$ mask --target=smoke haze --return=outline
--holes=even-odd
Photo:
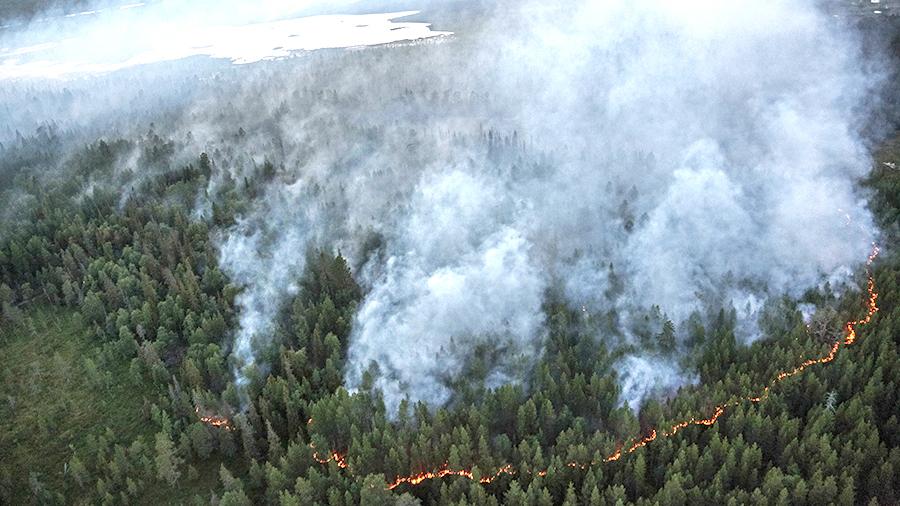
[[[762,337],[756,323],[765,299],[785,294],[795,297],[828,281],[838,288],[864,259],[875,236],[870,215],[853,184],[871,167],[861,132],[883,73],[864,53],[858,35],[843,21],[821,11],[813,1],[613,1],[601,2],[504,2],[466,10],[456,22],[435,28],[423,41],[347,51],[329,51],[234,68],[212,63],[205,77],[168,101],[156,128],[178,131],[178,158],[207,151],[216,163],[206,194],[198,196],[197,216],[208,216],[218,193],[270,160],[277,168],[253,206],[219,235],[220,265],[243,290],[236,301],[240,317],[233,350],[238,385],[272,335],[278,309],[296,290],[307,250],[317,247],[341,249],[367,292],[354,321],[344,378],[349,388],[362,388],[366,371],[372,371],[391,411],[405,398],[439,405],[452,399],[452,384],[478,352],[496,357],[484,382],[487,387],[523,381],[541,353],[546,332],[545,301],[557,295],[591,319],[596,338],[613,346],[630,344],[659,332],[666,317],[679,326],[694,312],[734,308],[744,342]],[[674,358],[636,353],[621,359],[622,401],[636,408],[644,397],[668,391],[697,378]],[[179,77],[189,73],[174,62],[158,68]],[[112,75],[117,83],[135,74]]]

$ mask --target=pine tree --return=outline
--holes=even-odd
[[[171,438],[167,432],[163,431],[156,434],[156,443],[155,447],[156,451],[155,463],[156,463],[158,477],[167,483],[171,486],[175,485],[181,475],[179,468],[183,463],[183,460],[176,454],[174,445]]]

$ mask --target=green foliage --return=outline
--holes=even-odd
[[[0,326],[0,418],[4,421],[0,434],[0,503],[21,504],[28,490],[29,471],[33,471],[43,487],[59,491],[92,486],[94,481],[80,456],[90,451],[92,438],[109,428],[126,439],[145,434],[149,427],[148,419],[140,415],[144,399],[157,395],[155,389],[132,378],[125,362],[109,359],[84,324],[83,319],[70,310],[40,307],[29,309],[27,323]]]
[[[874,268],[882,310],[860,333],[858,344],[841,351],[833,364],[813,368],[774,387],[765,402],[736,405],[710,427],[690,427],[610,463],[597,463],[631,438],[685,419],[709,416],[713,406],[755,392],[802,357],[825,355],[834,332],[829,325],[860,315],[860,292],[832,301],[827,294],[810,294],[810,300],[832,307],[819,332],[807,332],[792,300],[771,301],[761,324],[767,338],[746,347],[735,340],[733,313],[693,314],[681,331],[657,309],[634,323],[642,347],[697,369],[702,381],[668,398],[648,401],[637,414],[620,405],[615,363],[623,350],[609,349],[597,336],[620,332],[617,315],[587,315],[547,296],[547,342],[527,384],[485,389],[481,380],[491,353],[486,349],[452,385],[458,395],[447,407],[402,404],[398,414],[386,413],[378,391],[347,392],[341,384],[354,314],[363,294],[343,256],[322,251],[310,253],[298,294],[281,309],[266,363],[242,400],[229,374],[228,352],[235,325],[234,298],[239,291],[220,270],[211,238],[219,227],[227,226],[280,169],[267,161],[241,188],[227,178],[207,220],[190,214],[193,199],[216,169],[206,154],[184,167],[170,168],[173,144],[152,133],[139,146],[144,163],[156,168],[119,207],[117,196],[98,190],[77,203],[65,188],[36,189],[32,222],[0,241],[0,301],[3,305],[1,415],[13,430],[0,433],[0,498],[5,503],[184,503],[213,497],[221,504],[751,504],[896,503],[900,498],[900,447],[898,341],[900,255],[888,252]],[[890,243],[895,245],[900,188],[893,171],[881,170],[871,177],[872,201]],[[428,480],[415,487],[385,488],[395,477],[444,468],[470,470],[474,478],[490,476],[504,464],[517,470],[484,486],[459,476]],[[111,142],[89,146],[74,164],[108,174],[115,154],[126,146]],[[201,424],[197,413],[230,417],[232,430]]]
[[[169,434],[164,431],[156,434],[155,455],[155,461],[158,477],[167,483],[171,486],[175,485],[181,475],[180,467],[183,463],[181,458],[176,454],[174,445]]]

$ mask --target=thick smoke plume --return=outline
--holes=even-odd
[[[308,228],[348,253],[368,291],[355,320],[345,379],[357,387],[370,369],[391,408],[405,397],[438,405],[451,398],[450,386],[477,352],[500,357],[484,381],[487,386],[521,380],[540,353],[545,319],[541,305],[549,293],[560,291],[571,305],[594,315],[612,315],[614,326],[597,326],[597,339],[624,344],[658,332],[666,317],[678,326],[694,312],[735,308],[743,340],[759,338],[756,321],[768,296],[797,295],[828,280],[838,282],[865,257],[871,242],[870,217],[852,183],[870,166],[858,131],[877,72],[868,67],[850,30],[808,2],[623,2],[578,2],[563,9],[535,4],[501,7],[445,44],[392,50],[338,60],[351,68],[323,70],[323,85],[335,89],[335,100],[301,118],[287,113],[268,135],[286,140],[287,174],[319,189],[316,195],[297,196],[281,182],[269,186],[269,196],[280,206],[263,205],[258,218],[283,235],[273,250],[302,252],[310,246]],[[269,286],[289,286],[278,271],[297,262],[277,254],[243,254],[244,241],[222,243],[226,267],[246,284],[240,335],[264,331],[272,305],[281,299]],[[671,389],[694,377],[667,358],[636,356],[622,360],[623,400],[635,407],[648,392]],[[381,238],[379,251],[364,255],[360,245],[373,234]],[[303,98],[284,96],[285,103],[302,108]],[[654,305],[662,312],[646,326]],[[251,265],[235,267],[233,257]]]
[[[853,184],[868,171],[867,149],[860,133],[881,75],[849,24],[820,10],[814,1],[577,1],[560,6],[545,2],[505,2],[465,10],[439,29],[455,34],[409,44],[315,54],[232,69],[215,68],[199,91],[179,96],[179,108],[157,127],[175,129],[185,138],[184,151],[207,150],[218,167],[198,205],[198,215],[206,215],[222,188],[258,171],[264,156],[279,169],[259,190],[261,197],[219,240],[222,266],[244,289],[236,302],[241,315],[234,350],[238,385],[245,384],[260,347],[271,338],[279,308],[295,290],[309,248],[331,246],[347,255],[367,293],[354,320],[345,379],[350,388],[362,388],[369,370],[392,410],[405,397],[438,405],[452,399],[452,387],[472,359],[489,355],[489,373],[478,379],[488,387],[523,380],[541,353],[547,323],[542,304],[553,296],[582,311],[597,339],[613,345],[639,343],[659,333],[668,318],[680,332],[691,314],[734,310],[742,340],[759,339],[758,318],[767,298],[786,294],[795,297],[828,281],[838,289],[866,256],[873,237],[871,218]],[[622,400],[635,408],[645,396],[673,389],[696,376],[679,368],[676,359],[641,352],[621,360]]]
[[[517,353],[535,354],[543,320],[541,309],[542,295],[547,285],[546,277],[530,250],[534,247],[524,234],[525,210],[517,209],[506,189],[496,186],[500,182],[459,171],[452,171],[422,181],[414,190],[407,215],[387,244],[388,257],[383,272],[376,277],[357,318],[357,327],[351,347],[349,376],[354,382],[359,380],[363,368],[375,360],[383,374],[377,382],[391,404],[408,392],[417,392],[416,397],[444,403],[451,393],[441,380],[456,378],[466,360],[482,345],[509,350],[502,358],[513,363],[496,363],[491,376],[486,379],[488,386],[497,386],[518,374],[512,366]]]

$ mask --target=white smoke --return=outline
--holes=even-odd
[[[882,71],[863,55],[855,30],[819,9],[815,0],[572,1],[565,4],[504,1],[440,29],[456,33],[443,43],[371,48],[246,66],[203,82],[203,95],[181,97],[188,105],[175,125],[194,134],[190,148],[207,150],[220,168],[240,179],[251,157],[269,156],[286,169],[262,188],[259,201],[219,240],[222,266],[244,290],[237,300],[241,320],[234,349],[237,381],[245,383],[260,345],[269,342],[277,309],[294,291],[309,246],[332,245],[348,256],[367,292],[354,321],[345,374],[348,387],[361,388],[365,371],[377,363],[377,383],[391,407],[404,397],[440,405],[452,396],[452,385],[475,354],[490,348],[494,360],[486,384],[521,381],[540,354],[545,318],[541,307],[547,292],[561,293],[574,308],[618,315],[612,328],[598,328],[596,337],[613,343],[633,343],[643,318],[655,304],[677,327],[691,312],[735,308],[742,340],[760,338],[757,319],[768,297],[796,296],[827,281],[838,287],[866,257],[873,235],[870,215],[853,185],[871,166],[860,131]],[[662,359],[639,354],[620,361],[624,402],[636,407],[644,397],[695,378]],[[372,255],[362,244],[373,235],[383,240]],[[223,175],[216,173],[208,192],[215,200]]]
[[[251,374],[257,366],[256,352],[259,342],[266,343],[272,339],[274,319],[280,307],[279,302],[298,291],[297,281],[302,274],[306,258],[306,251],[297,247],[314,241],[314,228],[311,224],[318,219],[310,208],[291,205],[293,200],[305,198],[303,183],[297,182],[274,194],[272,198],[259,203],[270,210],[258,212],[268,218],[264,221],[242,219],[228,230],[220,245],[220,265],[233,281],[246,288],[235,298],[240,314],[240,320],[232,353],[238,392],[243,395]]]
[[[453,171],[423,182],[413,196],[407,220],[390,240],[388,250],[396,253],[388,258],[385,269],[373,282],[373,286],[359,312],[349,358],[348,379],[351,385],[359,384],[364,369],[374,361],[381,371],[377,384],[384,393],[387,404],[394,410],[405,394],[438,403],[447,402],[451,393],[442,381],[457,376],[478,344],[509,349],[506,358],[521,367],[534,357],[543,321],[541,302],[547,281],[532,257],[530,243],[512,225],[521,217],[502,190],[479,176]],[[516,353],[525,353],[526,362],[514,361]],[[502,371],[505,364],[492,364],[496,371]],[[522,372],[513,371],[509,377],[515,377]]]
[[[480,69],[497,82],[491,89],[515,124],[549,149],[570,145],[572,157],[536,178],[517,174],[499,176],[504,193],[480,201],[484,210],[508,198],[529,209],[528,219],[511,224],[501,218],[481,218],[477,224],[495,232],[511,225],[530,245],[511,266],[540,261],[539,271],[559,277],[574,306],[586,304],[598,311],[613,306],[627,319],[657,304],[670,319],[680,323],[693,311],[717,305],[736,307],[743,339],[756,339],[761,299],[786,293],[794,296],[865,259],[871,238],[870,217],[851,182],[870,166],[855,123],[875,76],[869,75],[848,32],[808,2],[612,2],[577,2],[562,9],[528,3],[497,22],[493,35],[487,35]],[[387,246],[400,257],[370,293],[357,319],[350,356],[349,383],[358,384],[359,373],[371,359],[390,370],[379,383],[384,390],[438,403],[447,397],[434,381],[444,366],[452,373],[462,357],[436,354],[448,336],[446,320],[496,322],[495,306],[485,307],[477,290],[451,303],[421,295],[431,276],[427,260],[411,261],[407,249],[429,247],[438,235],[469,227],[470,209],[436,199],[423,217],[413,203],[410,220],[432,226],[432,237],[401,230],[402,240]],[[673,389],[685,379],[676,366],[636,357],[621,362],[625,379],[623,398],[633,407],[658,384]],[[524,313],[533,310],[533,294],[498,283],[490,297],[504,297]],[[483,244],[453,239],[447,258],[464,259],[478,254]],[[606,295],[610,286],[606,267],[611,261],[625,280],[625,290],[611,302]],[[415,339],[409,337],[408,309],[429,317],[439,310],[432,323],[414,327]],[[844,209],[864,228],[846,226]],[[496,324],[465,328],[478,335]],[[630,184],[638,189],[622,212]],[[623,232],[624,221],[633,221],[633,231]],[[519,337],[533,340],[533,328]],[[504,23],[517,28],[500,33]],[[522,276],[510,266],[507,276]],[[650,158],[627,153],[651,152]],[[424,309],[422,301],[440,308]]]
[[[654,357],[641,355],[631,355],[618,362],[615,367],[622,372],[620,377],[621,389],[621,397],[632,410],[637,412],[643,400],[649,397],[672,394],[683,384],[697,381],[698,377],[694,375],[686,375],[675,365],[665,360]]]
[[[364,372],[377,363],[377,383],[392,408],[405,396],[439,405],[451,397],[450,385],[480,345],[502,350],[493,379],[520,381],[540,351],[543,323],[541,303],[548,288],[559,285],[573,307],[617,312],[621,328],[605,331],[598,339],[632,341],[636,321],[655,304],[677,325],[694,311],[735,307],[741,339],[756,340],[763,299],[784,294],[796,296],[864,260],[871,240],[870,216],[852,183],[869,167],[866,152],[856,133],[869,88],[878,80],[862,59],[850,31],[817,10],[812,2],[631,2],[576,2],[565,9],[531,4],[498,7],[494,17],[451,44],[381,54],[390,69],[407,69],[396,75],[377,65],[329,74],[332,86],[366,97],[360,109],[328,108],[326,130],[344,131],[332,122],[390,123],[377,140],[361,148],[360,141],[338,141],[344,150],[365,152],[355,166],[345,166],[331,135],[326,153],[309,138],[302,141],[317,153],[315,164],[297,174],[323,187],[318,199],[341,209],[315,226],[352,257],[367,230],[386,238],[381,253],[364,264],[360,277],[369,290],[354,323],[345,378],[351,388],[361,386]],[[622,361],[623,400],[634,407],[659,384],[669,390],[694,377],[661,360],[635,357]],[[485,91],[491,99],[478,108],[440,105],[377,107],[415,88]],[[485,123],[500,128],[487,151],[446,133],[487,136]],[[308,133],[313,124],[304,119],[300,129]],[[353,79],[368,79],[365,92]],[[614,291],[612,272],[623,286]],[[859,226],[847,227],[845,213]],[[295,201],[290,206],[322,205]]]

